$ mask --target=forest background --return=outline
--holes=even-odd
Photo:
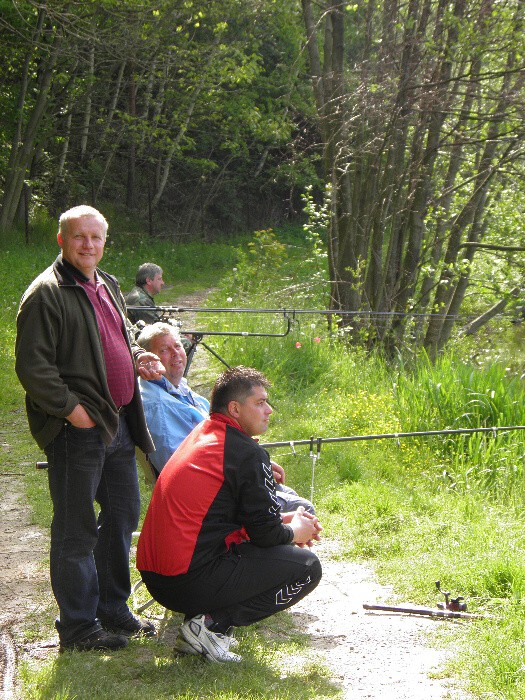
[[[525,425],[522,379],[523,175],[524,103],[523,2],[417,0],[352,3],[262,0],[197,2],[0,2],[1,127],[0,156],[2,307],[2,418],[6,472],[35,459],[35,449],[22,424],[22,396],[13,373],[14,318],[21,292],[57,251],[52,238],[59,212],[82,201],[99,207],[111,223],[105,265],[129,289],[136,266],[147,258],[161,262],[178,289],[218,287],[209,305],[334,310],[294,321],[293,332],[282,341],[216,340],[216,351],[266,370],[274,383],[278,408],[270,439],[460,428]],[[323,448],[315,493],[328,538],[342,532],[341,556],[375,562],[379,574],[413,602],[434,602],[433,580],[467,596],[475,609],[490,615],[461,636],[465,646],[452,673],[463,676],[475,693],[515,699],[524,696],[525,584],[523,522],[524,454],[521,430]],[[140,646],[128,652],[149,662],[132,680],[138,698],[153,682],[157,698],[203,686],[217,697],[261,697],[278,670],[288,651],[285,642],[267,670],[257,675],[252,663],[230,689],[225,676],[196,675],[193,664],[174,681],[162,653],[154,662]],[[55,664],[27,665],[23,680],[27,697],[71,698],[100,683],[89,663],[74,657]],[[279,688],[288,697],[336,697],[323,669],[313,663]],[[37,522],[48,523],[49,506],[42,480],[30,474],[26,482]],[[132,698],[127,669],[108,663],[108,697]],[[239,314],[237,329],[281,333],[283,318]],[[310,460],[279,454],[303,492],[310,486]],[[242,641],[260,661],[266,643],[257,631]],[[52,628],[52,608],[25,633],[42,636]],[[224,316],[213,313],[201,320],[213,331],[228,328]]]
[[[125,213],[131,224],[139,219],[150,234],[175,240],[214,239],[219,235],[280,225],[302,217],[301,196],[307,191],[327,221],[326,240],[331,285],[325,306],[360,314],[340,316],[350,338],[392,352],[407,340],[434,356],[447,344],[459,313],[483,314],[474,328],[521,295],[523,237],[523,143],[525,137],[523,3],[518,0],[433,0],[340,2],[336,1],[219,0],[206,4],[190,0],[147,2],[44,2],[0,0],[0,110],[0,232],[25,221],[27,237],[31,226],[77,202],[104,203],[108,217],[114,209]],[[490,274],[479,280],[474,273],[474,259],[490,256]],[[488,291],[487,304],[471,302]]]

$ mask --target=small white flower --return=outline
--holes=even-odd
[[[227,302],[230,303],[233,301],[232,297],[227,297]]]

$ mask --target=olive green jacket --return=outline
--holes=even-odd
[[[15,349],[17,375],[26,392],[26,408],[30,430],[38,445],[43,449],[56,437],[62,428],[65,419],[80,402],[100,429],[104,444],[110,444],[117,432],[119,418],[117,408],[112,400],[107,382],[104,355],[95,312],[85,291],[72,275],[84,276],[59,255],[54,264],[36,278],[23,295],[17,317],[17,333]],[[137,379],[134,396],[127,410],[127,422],[134,442],[146,453],[154,449],[146,424]],[[97,273],[106,285],[109,293],[125,324],[125,304],[116,279],[97,268]],[[132,348],[128,338],[129,353],[136,357],[144,351],[136,345]]]
[[[131,322],[135,324],[140,320],[144,321],[148,325],[160,320],[160,316],[159,312],[155,310],[155,303],[153,297],[145,290],[139,286],[134,286],[125,296],[125,300],[128,307],[139,306],[145,308],[137,309],[128,309],[127,314]]]

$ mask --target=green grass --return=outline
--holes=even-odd
[[[525,641],[525,541],[522,506],[525,499],[523,432],[514,430],[507,434],[409,438],[323,444],[314,472],[308,445],[272,449],[272,457],[285,466],[289,484],[308,497],[312,491],[327,537],[338,541],[342,559],[372,564],[382,582],[391,584],[397,594],[414,603],[433,604],[439,599],[434,584],[466,597],[470,608],[487,616],[471,625],[441,627],[445,644],[453,641],[461,649],[444,672],[461,677],[476,697],[521,698],[525,693],[524,645]],[[275,412],[265,442],[451,428],[525,424],[525,397],[519,376],[521,327],[507,327],[502,348],[490,347],[491,361],[482,365],[470,362],[470,339],[464,353],[460,344],[433,365],[424,356],[391,365],[378,356],[345,344],[323,315],[295,315],[289,334],[283,314],[198,314],[199,329],[278,334],[273,337],[205,336],[205,342],[230,364],[252,365],[264,370],[274,384],[269,395]],[[341,694],[299,630],[292,629],[290,616],[283,614],[241,632],[241,651],[246,660],[235,670],[206,665],[193,658],[172,658],[170,644],[134,641],[126,651],[113,656],[67,655],[21,664],[22,698],[163,698],[336,698]],[[280,237],[269,231],[236,242],[180,245],[115,232],[102,266],[118,276],[125,290],[131,286],[137,265],[147,259],[161,264],[172,287],[163,292],[160,301],[169,305],[185,292],[214,288],[208,306],[286,309],[325,307],[324,258],[295,233]],[[41,455],[26,431],[22,392],[13,373],[14,320],[19,296],[33,277],[55,256],[56,246],[40,237],[29,249],[4,241],[0,265],[5,281],[2,309],[0,386],[4,472],[22,473],[36,522],[47,528],[50,512],[45,476],[32,468]],[[36,626],[31,620],[24,638],[46,638],[52,634],[53,604],[49,601]],[[224,366],[210,354],[206,382]],[[290,669],[287,659],[295,655],[300,661]],[[150,492],[144,484],[144,508]]]
[[[246,660],[233,672],[229,665],[204,664],[200,658],[188,656],[174,657],[169,646],[151,641],[132,641],[127,649],[113,655],[65,654],[59,656],[50,664],[24,664],[21,671],[25,698],[44,700],[70,700],[84,698],[113,698],[117,700],[140,700],[146,696],[167,700],[205,698],[223,700],[257,700],[270,697],[279,700],[298,698],[336,698],[339,694],[322,665],[314,658],[306,658],[291,667],[287,660],[292,653],[301,658],[305,651],[303,638],[276,618],[271,625],[254,629],[248,633],[239,635],[241,652]]]

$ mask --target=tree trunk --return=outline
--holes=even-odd
[[[32,39],[32,43],[27,52],[21,77],[19,95],[17,105],[18,118],[11,146],[9,161],[5,178],[4,193],[0,218],[0,230],[5,230],[12,226],[23,190],[25,174],[30,164],[31,156],[27,154],[28,149],[24,150],[25,156],[21,154],[23,143],[27,140],[29,129],[33,134],[33,140],[43,114],[43,107],[39,104],[46,101],[51,78],[51,71],[47,72],[47,88],[45,79],[41,84],[41,90],[33,111],[33,118],[28,125],[24,135],[24,115],[29,82],[30,67],[36,48],[41,41],[46,15],[46,7],[41,7],[38,12],[35,30]]]
[[[515,287],[509,292],[509,296],[499,301],[482,314],[469,323],[462,329],[465,335],[473,335],[482,327],[488,323],[494,317],[503,312],[511,297],[519,297],[522,291],[520,287]]]
[[[60,38],[55,33],[50,50],[50,54],[41,71],[36,99],[26,127],[21,131],[20,143],[6,178],[0,223],[0,230],[5,230],[12,226],[23,190],[25,176],[31,164],[39,128],[47,106],[50,87],[52,80],[60,46]]]
[[[126,188],[126,207],[131,210],[135,208],[135,181],[136,159],[136,145],[133,131],[132,130],[129,137],[128,150],[127,185]],[[136,93],[137,89],[134,71],[135,71],[134,64],[130,64],[129,101],[129,114],[132,121],[134,121],[136,114]]]
[[[89,53],[88,88],[86,97],[81,134],[80,145],[80,152],[81,162],[85,163],[86,159],[90,124],[92,108],[92,92],[94,80],[95,66],[95,48],[93,44],[89,47]]]

